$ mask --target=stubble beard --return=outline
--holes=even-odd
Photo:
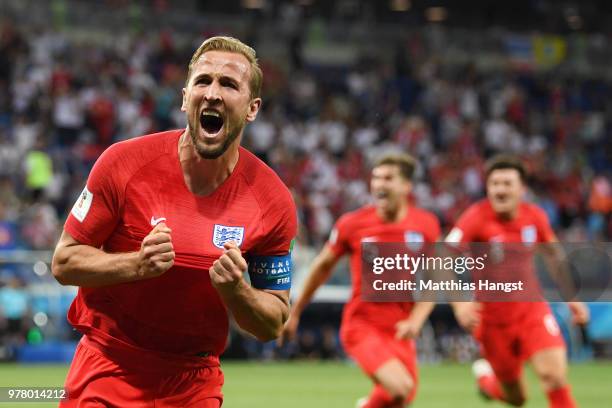
[[[189,124],[189,133],[194,147],[198,155],[203,159],[216,159],[223,155],[227,151],[229,147],[238,137],[241,133],[245,125],[245,121],[244,120],[233,126],[228,126],[225,130],[226,134],[225,138],[218,147],[213,147],[208,145],[199,139],[198,135],[199,127]]]

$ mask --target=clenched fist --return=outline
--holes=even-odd
[[[424,323],[417,321],[414,319],[408,318],[397,322],[395,325],[396,332],[395,337],[397,339],[415,339],[418,337]]]
[[[238,286],[244,282],[243,274],[247,269],[247,263],[237,245],[232,241],[224,244],[225,252],[213,264],[209,269],[209,272],[212,285],[220,292],[225,294],[229,294],[235,290]]]
[[[137,274],[139,279],[145,279],[159,276],[166,272],[169,268],[173,266],[175,258],[175,254],[171,237],[171,229],[164,223],[158,223],[143,240],[138,256],[138,263]]]
[[[579,325],[586,325],[590,319],[590,315],[588,307],[584,303],[580,302],[568,302],[568,306],[572,315],[572,320],[574,324]]]
[[[471,333],[480,323],[481,318],[480,314],[481,306],[479,303],[473,302],[457,302],[453,304],[453,308],[456,320],[463,329]]]

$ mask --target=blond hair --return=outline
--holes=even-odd
[[[410,181],[412,180],[417,164],[416,159],[409,154],[401,153],[391,153],[383,155],[375,161],[374,168],[385,165],[393,165],[398,167],[401,175],[405,180]]]
[[[216,36],[205,40],[195,52],[190,61],[188,69],[187,84],[191,77],[193,67],[201,56],[206,52],[211,51],[223,51],[241,54],[249,61],[251,74],[249,86],[252,99],[260,97],[263,75],[257,59],[256,53],[254,49],[235,38],[227,36]]]

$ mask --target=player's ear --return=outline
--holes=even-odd
[[[186,88],[182,88],[182,101],[181,110],[182,112],[186,112]]]
[[[247,113],[246,119],[249,123],[250,122],[254,121],[261,106],[262,102],[261,98],[252,98],[249,104],[249,109]]]
[[[411,190],[412,192],[413,184],[411,180],[410,180],[404,180],[404,189],[406,194],[410,194]]]

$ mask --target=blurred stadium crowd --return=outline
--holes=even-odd
[[[568,36],[558,36],[545,45],[544,61],[527,62],[517,33],[500,33],[494,42],[502,49],[502,64],[485,64],[493,42],[487,30],[470,32],[458,49],[471,58],[454,61],[440,57],[440,51],[456,32],[441,26],[422,25],[408,31],[380,54],[364,51],[353,56],[350,65],[336,55],[331,64],[320,62],[340,50],[333,24],[314,18],[306,19],[298,6],[281,10],[280,29],[285,35],[264,38],[247,23],[242,29],[219,28],[209,23],[204,31],[182,32],[170,26],[157,30],[143,30],[146,13],[169,13],[164,2],[151,2],[157,8],[133,10],[126,2],[109,2],[104,6],[132,15],[133,23],[121,31],[85,36],[82,27],[72,28],[68,13],[54,9],[50,25],[24,24],[18,13],[0,22],[0,249],[53,249],[66,215],[84,185],[88,172],[100,153],[112,143],[147,133],[185,126],[184,114],[180,112],[181,94],[190,55],[206,35],[228,33],[250,42],[258,51],[264,72],[263,111],[247,131],[243,143],[274,168],[295,194],[301,224],[299,240],[301,269],[307,267],[309,254],[323,244],[337,216],[367,203],[369,166],[375,156],[390,150],[408,151],[419,158],[420,166],[414,188],[414,203],[436,212],[445,228],[473,201],[483,195],[483,161],[495,152],[513,152],[524,158],[530,170],[530,198],[545,209],[562,241],[609,241],[612,234],[612,142],[612,92],[610,79],[588,69],[579,75],[565,67],[575,51]],[[0,289],[0,306],[6,318],[5,330],[16,329],[11,320],[32,310],[16,293],[16,288],[37,277],[0,263],[4,288]],[[608,38],[598,46],[610,52]],[[330,336],[318,333],[323,344]],[[287,58],[277,59],[278,52],[279,48]],[[589,66],[589,53],[581,58]]]

